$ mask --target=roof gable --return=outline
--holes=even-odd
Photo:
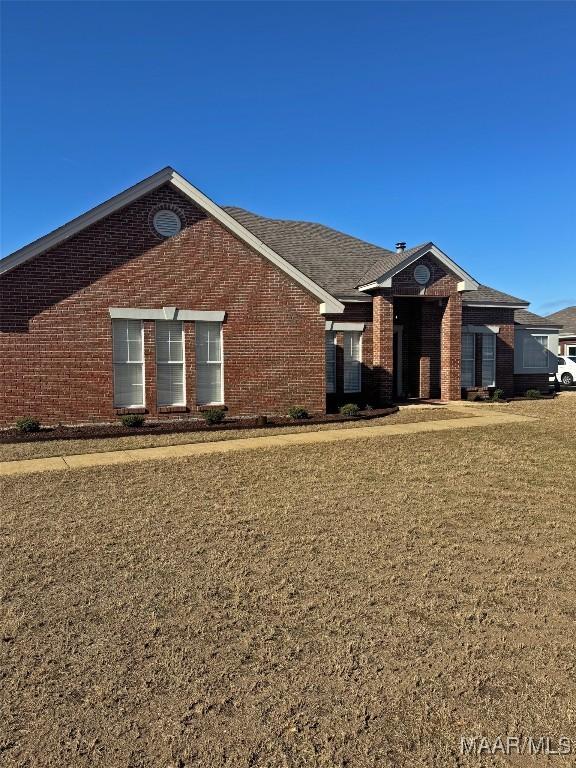
[[[396,254],[398,261],[393,264],[391,260],[384,259],[373,265],[363,277],[357,288],[364,291],[382,287],[390,287],[392,283],[392,278],[415,262],[423,256],[429,254],[435,257],[447,270],[460,277],[459,290],[475,290],[480,285],[466,272],[443,252],[432,241]]]
[[[31,259],[58,245],[93,224],[167,183],[171,184],[241,240],[280,269],[319,300],[321,312],[342,313],[345,306],[324,288],[263,242],[243,225],[186,180],[171,167],[167,167],[156,173],[30,244],[18,250],[0,261],[0,275],[4,274]]]

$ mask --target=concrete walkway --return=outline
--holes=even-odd
[[[0,475],[12,475],[25,473],[79,469],[88,467],[213,454],[268,448],[338,442],[426,432],[435,432],[528,422],[534,422],[533,418],[503,412],[484,406],[480,409],[461,403],[450,403],[446,408],[452,411],[462,412],[463,418],[454,418],[434,421],[372,426],[365,426],[319,431],[303,432],[206,442],[82,454],[45,458],[0,462]]]

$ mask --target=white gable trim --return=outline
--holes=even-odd
[[[376,280],[368,284],[359,286],[358,290],[362,291],[392,286],[392,278],[423,256],[429,253],[433,256],[451,272],[461,278],[457,287],[458,291],[477,290],[480,284],[436,246],[431,242],[406,258],[401,262]]]
[[[344,305],[333,296],[257,238],[220,207],[187,181],[171,167],[167,167],[50,233],[13,253],[0,261],[0,276],[25,262],[52,248],[86,228],[168,182],[173,185],[236,236],[277,267],[320,301],[320,313],[343,313]]]

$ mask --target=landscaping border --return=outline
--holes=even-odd
[[[142,427],[126,427],[119,423],[94,425],[42,427],[38,432],[22,433],[15,429],[0,431],[0,445],[63,440],[75,440],[124,437],[138,435],[153,435],[194,432],[212,432],[234,430],[248,430],[345,422],[368,420],[387,416],[399,411],[398,405],[386,408],[362,410],[355,416],[345,416],[341,414],[323,414],[304,419],[293,419],[287,416],[266,417],[264,421],[261,416],[246,418],[229,418],[218,424],[211,424],[197,419],[170,421],[146,421]]]

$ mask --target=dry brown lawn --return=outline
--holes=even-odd
[[[26,443],[0,444],[0,461],[7,461],[56,456],[172,445],[188,443],[207,442],[284,434],[295,432],[321,431],[329,429],[344,429],[361,426],[373,426],[459,418],[465,415],[451,412],[444,407],[426,406],[422,408],[407,408],[389,416],[365,421],[353,421],[329,424],[315,424],[262,429],[252,429],[148,435],[139,435],[117,438],[107,438],[75,440],[58,440]]]
[[[2,693],[0,765],[31,768],[306,767],[409,767],[573,765],[576,758],[473,759],[459,756],[460,736],[510,734],[576,738],[576,547],[574,485],[576,449],[576,395],[566,393],[555,401],[515,404],[514,409],[539,418],[531,423],[183,459],[2,479]]]

